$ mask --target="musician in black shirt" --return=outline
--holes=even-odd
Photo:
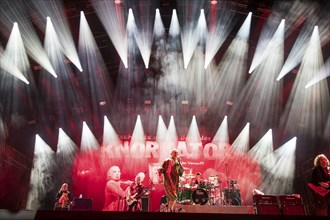
[[[68,189],[68,185],[67,183],[63,183],[60,190],[57,192],[56,197],[56,204],[55,202],[54,210],[69,210],[72,202],[71,201],[71,197],[70,193]]]
[[[135,211],[133,212],[138,212],[142,210],[141,205],[141,197],[143,193],[143,186],[142,182],[144,177],[143,173],[139,173],[135,178],[135,180],[131,185],[129,188],[128,193],[126,200],[128,207],[128,211],[130,212]]]
[[[327,209],[327,215],[330,216],[330,164],[329,160],[324,154],[320,154],[315,157],[314,162],[314,166],[310,183],[309,185],[312,189],[318,196],[317,200],[319,204],[318,211],[323,209]]]

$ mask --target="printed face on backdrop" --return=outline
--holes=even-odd
[[[120,180],[121,174],[120,170],[118,166],[112,166],[109,170],[107,174],[107,177],[109,181],[110,179],[113,180],[117,181]]]

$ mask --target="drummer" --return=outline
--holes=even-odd
[[[200,172],[197,172],[196,175],[194,182],[194,184],[197,184],[198,185],[202,183],[201,174]]]
[[[195,185],[199,188],[205,188],[205,183],[203,179],[202,181],[201,174],[200,172],[197,172],[196,175],[194,182],[193,181],[194,185]]]

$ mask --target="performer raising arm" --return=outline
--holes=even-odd
[[[163,183],[164,185],[165,192],[168,205],[170,212],[174,212],[174,205],[178,197],[179,179],[180,175],[181,177],[183,173],[183,168],[181,164],[180,158],[178,156],[178,151],[174,148],[171,152],[171,158],[166,159],[163,163],[161,169],[159,169],[159,173],[160,177],[159,176],[160,183]]]

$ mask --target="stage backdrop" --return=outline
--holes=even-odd
[[[178,149],[184,169],[184,177],[190,177],[197,172],[201,173],[204,180],[209,181],[213,175],[217,177],[219,186],[224,190],[228,187],[231,187],[230,180],[236,180],[235,188],[240,190],[242,201],[242,205],[252,205],[252,190],[259,187],[261,183],[260,170],[259,164],[252,159],[248,153],[239,153],[232,149],[230,145],[209,143],[207,141],[201,142],[195,142],[184,140],[165,144],[161,144],[155,141],[136,142],[132,143],[126,140],[122,140],[115,144],[110,143],[101,147],[97,150],[93,150],[77,153],[74,161],[71,189],[74,198],[82,195],[83,198],[91,198],[93,201],[93,209],[100,210],[103,208],[104,198],[104,190],[106,182],[106,173],[111,166],[116,165],[121,168],[121,180],[130,180],[134,181],[135,176],[141,172],[145,173],[144,186],[149,190],[149,211],[157,211],[160,207],[161,197],[165,194],[162,185],[158,184],[157,170],[161,165],[164,160],[170,156],[170,151],[174,148]],[[182,184],[188,183],[193,178],[182,178]]]

